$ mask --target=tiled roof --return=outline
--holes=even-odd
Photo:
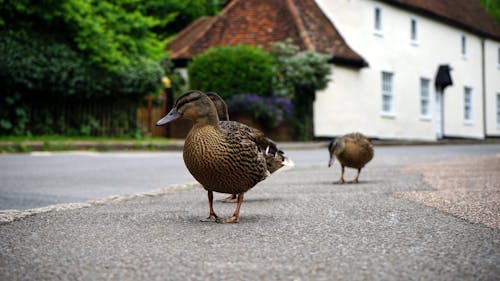
[[[349,47],[336,29],[323,13],[313,0],[233,0],[225,8],[219,16],[210,18],[205,17],[197,20],[176,36],[167,46],[173,60],[186,60],[212,47],[220,45],[232,45],[245,44],[261,46],[266,50],[272,42],[283,41],[290,38],[295,45],[299,46],[301,50],[312,50],[331,56],[331,61],[359,66],[367,64],[363,58]]]
[[[379,0],[381,1],[401,8],[410,10],[435,19],[464,29],[481,36],[497,40],[500,40],[500,25],[486,11],[481,5],[479,0]]]

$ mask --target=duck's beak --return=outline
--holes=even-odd
[[[328,167],[331,167],[333,165],[335,158],[336,157],[332,154],[330,154],[330,158],[329,160]]]
[[[156,126],[159,126],[164,125],[181,117],[181,116],[175,107],[165,116],[156,123]]]

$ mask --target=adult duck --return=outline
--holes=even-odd
[[[276,145],[262,134],[256,134],[253,129],[243,124],[232,121],[225,121],[221,126],[215,105],[207,95],[200,91],[190,91],[181,95],[176,101],[173,108],[165,117],[158,121],[156,125],[163,125],[180,118],[186,118],[195,122],[186,138],[183,151],[184,163],[195,179],[207,190],[209,205],[209,216],[200,221],[212,221],[226,223],[234,223],[239,221],[240,208],[243,201],[244,193],[271,174],[265,161],[268,154],[275,155],[278,151]],[[213,207],[213,192],[237,194],[237,206],[232,216],[226,219],[220,219],[215,213]]]
[[[362,133],[351,133],[331,141],[328,148],[330,156],[328,167],[329,167],[333,164],[336,156],[341,166],[341,176],[337,183],[345,184],[344,175],[345,167],[348,167],[357,169],[357,173],[356,177],[353,181],[353,183],[359,183],[359,177],[361,170],[374,156],[373,145]]]

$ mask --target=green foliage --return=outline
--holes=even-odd
[[[42,91],[47,93],[63,95],[77,95],[81,97],[88,97],[118,95],[125,95],[137,97],[157,88],[163,71],[158,63],[146,58],[139,58],[128,66],[123,73],[115,73],[89,66],[79,54],[68,46],[42,34],[30,33],[9,30],[0,32],[0,82],[8,92]]]
[[[198,18],[205,15],[215,15],[223,6],[226,1],[224,0],[151,0],[147,1],[144,1],[142,10],[144,14],[152,16],[160,22],[152,29],[161,37],[164,38],[180,31],[193,21]]]
[[[223,99],[230,99],[231,96],[237,93],[252,93],[265,96],[271,95],[272,91],[272,77],[274,73],[274,69],[272,57],[260,48],[243,45],[238,46],[216,47],[208,50],[200,55],[194,57],[188,68],[190,87],[204,91],[214,91],[220,94]]]
[[[57,109],[70,104],[73,110],[80,109],[74,103],[84,103],[91,99],[99,104],[105,102],[124,101],[126,105],[135,104],[140,97],[159,90],[164,72],[159,62],[167,55],[163,49],[164,43],[153,30],[161,21],[145,12],[145,5],[140,1],[131,0],[117,1],[77,0],[49,0],[34,4],[30,0],[2,1],[0,8],[0,86],[3,90],[3,95],[0,100],[0,134],[24,135],[34,133],[65,133],[79,135],[89,135],[102,134],[100,116],[84,116],[77,111],[78,118],[56,116]],[[110,130],[111,134],[130,134],[134,129],[135,112],[128,107],[115,109],[122,115],[112,120],[121,130]],[[33,104],[34,99],[43,103]],[[34,121],[36,115],[39,119]]]
[[[46,1],[39,5],[34,5],[27,0],[9,1],[1,8],[0,13],[5,29],[18,29],[30,31],[37,31],[63,40],[81,55],[83,55],[86,63],[113,72],[122,73],[139,57],[145,57],[156,61],[165,56],[163,49],[163,42],[157,39],[156,34],[150,30],[159,23],[155,18],[144,14],[140,12],[141,2],[133,0],[113,1],[82,0]]]
[[[173,62],[169,59],[168,58],[163,60],[162,59],[161,65],[163,69],[165,74],[168,78],[170,80],[173,93],[177,93],[179,94],[184,92],[187,91],[186,86],[187,83],[183,76],[177,71],[175,70]]]
[[[500,24],[500,1],[498,0],[480,0],[480,1],[483,6],[487,11],[496,21],[496,22]]]
[[[12,95],[2,95],[0,99],[0,135],[8,133],[16,135],[20,135],[24,133],[26,129],[29,120],[28,113],[28,108],[21,99],[21,94],[16,93]]]
[[[299,48],[293,45],[290,39],[285,41],[272,44],[270,48],[270,52],[274,57],[277,70],[277,74],[273,80],[273,89],[275,94],[282,97],[286,97],[294,101],[295,109],[295,119],[293,123],[295,134],[295,138],[299,140],[311,140],[313,137],[313,123],[312,119],[313,111],[313,103],[316,91],[327,87],[329,80],[329,76],[331,69],[328,63],[328,57],[311,51],[299,52]]]
[[[273,90],[276,95],[293,99],[299,91],[302,95],[305,92],[313,93],[317,90],[325,89],[329,81],[328,77],[331,71],[328,62],[328,57],[312,51],[299,52],[299,48],[291,43],[291,39],[286,41],[273,43],[270,48],[270,52],[276,63],[277,73],[273,78]]]

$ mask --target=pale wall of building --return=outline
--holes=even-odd
[[[486,111],[486,131],[487,136],[491,136],[500,137],[500,120],[497,121],[497,116],[498,104],[497,95],[500,95],[500,42],[493,41],[487,39],[485,42],[485,59],[486,65],[485,69],[486,75],[485,74],[486,84],[486,105],[485,103]]]
[[[436,140],[436,123],[434,81],[439,64],[449,64],[453,69],[451,73],[454,85],[447,88],[444,93],[444,135],[451,136],[473,138],[484,138],[481,48],[481,38],[467,32],[422,16],[375,1],[359,0],[317,0],[318,4],[326,13],[349,45],[369,62],[369,66],[358,70],[339,66],[334,67],[329,87],[325,90],[318,92],[315,104],[315,136],[332,136],[339,135],[352,131],[360,131],[372,137],[386,138]],[[393,72],[394,115],[389,117],[381,114],[381,71]],[[431,85],[430,118],[420,118],[420,78],[430,79]],[[470,87],[472,91],[472,122],[464,122],[464,87]],[[382,14],[382,32],[374,32],[374,7],[380,7]],[[417,39],[414,43],[410,38],[410,19],[417,20]],[[467,52],[464,57],[461,53],[461,36],[465,34]],[[491,72],[493,76],[499,73]]]

